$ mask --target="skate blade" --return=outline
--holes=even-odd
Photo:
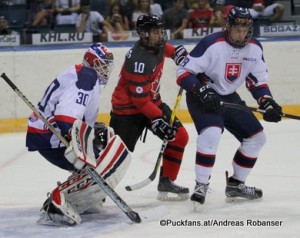
[[[46,213],[42,213],[36,223],[39,225],[51,226],[62,227],[68,227],[76,225],[75,221],[73,224],[68,223],[64,220],[62,220],[62,216],[61,215],[57,215],[55,214],[51,215],[51,217]],[[72,222],[71,220],[68,222]]]
[[[191,200],[192,204],[193,204],[194,212],[198,212],[203,210],[203,204],[197,201]]]
[[[226,197],[225,202],[228,203],[238,203],[236,204],[242,203],[246,203],[259,202],[263,199],[261,198],[253,199],[249,199],[241,197]]]
[[[157,196],[157,200],[164,201],[184,201],[189,199],[189,194],[177,194],[169,192],[159,192]]]
[[[201,205],[204,205],[200,203],[195,201],[192,201],[193,205],[193,208],[194,212],[198,212],[203,210],[203,206]]]

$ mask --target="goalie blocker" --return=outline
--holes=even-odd
[[[125,174],[129,166],[131,159],[131,155],[126,146],[118,135],[112,135],[108,140],[106,147],[102,150],[97,158],[95,158],[93,150],[94,130],[82,121],[76,120],[72,128],[72,139],[65,153],[65,157],[76,167],[82,167],[82,169],[75,172],[64,182],[59,184],[52,192],[43,205],[41,215],[38,224],[49,225],[75,225],[81,222],[80,214],[86,211],[94,212],[98,211],[107,195],[93,180],[85,170],[84,165],[88,164],[94,168],[99,174],[112,188],[116,187]]]

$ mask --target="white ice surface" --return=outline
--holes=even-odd
[[[47,162],[36,152],[27,152],[25,145],[25,133],[4,134],[0,135],[0,238],[24,237],[28,238],[39,237],[47,238],[118,237],[126,238],[139,237],[149,238],[156,237],[166,238],[187,237],[231,238],[235,237],[292,238],[300,237],[300,149],[299,145],[300,131],[300,122],[295,120],[286,120],[279,123],[263,123],[268,140],[260,155],[255,167],[248,178],[247,185],[263,188],[264,195],[263,200],[255,202],[237,203],[226,203],[224,191],[225,185],[225,170],[232,172],[231,160],[239,144],[229,133],[225,132],[219,147],[210,185],[211,191],[207,196],[206,202],[195,211],[191,201],[177,202],[161,202],[156,200],[157,190],[157,179],[146,187],[136,191],[129,192],[124,189],[125,185],[134,184],[146,178],[152,172],[161,144],[154,136],[148,133],[146,145],[139,141],[130,166],[123,180],[115,190],[133,210],[139,213],[142,220],[141,224],[133,224],[108,197],[101,213],[84,216],[81,224],[75,227],[50,227],[37,225],[36,221],[39,217],[39,210],[46,197],[46,193],[52,190],[58,181],[63,181],[68,177],[69,173],[59,169]],[[191,137],[185,152],[183,164],[177,180],[178,184],[188,186],[193,192],[195,176],[194,171],[196,133],[192,124],[185,124]],[[270,227],[262,224],[266,221],[273,221],[275,225]],[[199,223],[203,224],[208,221],[216,223],[200,227]],[[168,226],[160,225],[165,221],[170,222]],[[250,225],[246,221],[253,221],[256,225]]]

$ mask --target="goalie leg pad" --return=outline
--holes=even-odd
[[[96,206],[101,205],[103,199],[107,198],[107,194],[98,186],[84,169],[78,172],[74,172],[68,179],[68,180],[61,184],[56,188],[65,195],[65,199],[71,204],[76,211],[80,214]],[[97,161],[97,166],[95,169],[106,181],[112,188],[116,187],[119,183],[125,174],[128,168],[131,161],[131,155],[126,146],[119,136],[115,134],[109,141],[106,147],[100,154],[96,161]]]
[[[122,140],[117,134],[111,138],[106,147],[100,154],[97,160],[97,167],[95,170],[107,181],[109,185],[113,188],[118,184],[125,174],[128,168],[131,161],[131,155],[128,149]]]

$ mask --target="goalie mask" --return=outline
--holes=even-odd
[[[231,45],[236,48],[243,48],[248,42],[250,38],[251,40],[252,34],[252,28],[253,20],[251,15],[248,9],[247,8],[233,7],[230,11],[227,18],[226,25],[226,31],[227,40],[230,44]]]
[[[90,68],[94,69],[97,73],[98,78],[101,85],[106,85],[109,79],[110,75],[111,72],[113,68],[114,58],[112,53],[107,47],[100,43],[94,43],[96,44],[92,44],[86,52],[83,59],[83,65]]]
[[[164,29],[164,24],[162,20],[162,19],[155,15],[140,15],[137,20],[136,27],[138,35],[139,34],[142,44],[148,49],[153,49],[155,50],[164,47],[166,42],[167,42],[167,35],[165,30]]]

